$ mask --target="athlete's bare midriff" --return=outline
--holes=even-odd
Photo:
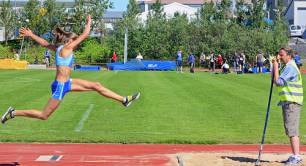
[[[56,77],[55,79],[59,82],[67,82],[70,78],[71,72],[71,68],[67,66],[57,66],[57,70]]]

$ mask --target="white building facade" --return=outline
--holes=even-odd
[[[161,4],[166,5],[168,5],[173,3],[177,3],[188,6],[192,8],[198,9],[204,4],[204,0],[161,0]],[[153,4],[157,1],[155,0],[136,0],[138,3],[140,7],[142,12],[148,12],[151,8],[152,4]]]
[[[287,8],[285,12],[285,16],[290,26],[291,25],[299,25],[303,27],[305,30],[306,26],[306,0],[292,0],[288,7]]]
[[[190,6],[185,5],[175,2],[167,5],[165,5],[163,7],[163,13],[165,13],[167,19],[174,17],[175,13],[178,13],[182,15],[185,14],[187,16],[188,20],[191,20],[196,17],[196,12],[197,14],[198,9],[190,7]],[[143,23],[147,20],[148,16],[151,11],[152,10],[148,10],[148,11],[143,12],[138,15],[138,19]]]
[[[196,17],[196,14],[205,3],[209,3],[212,2],[218,4],[219,4],[223,1],[221,0],[160,0],[160,2],[163,6],[163,10],[167,17],[168,18],[169,18],[173,17],[175,13],[184,14],[186,14],[187,18],[191,20]],[[156,0],[136,0],[141,9],[142,13],[139,15],[139,19],[143,22],[146,20],[148,15],[151,10],[151,8],[152,4],[156,3]],[[232,1],[232,5],[233,11],[235,10],[236,0],[230,0]],[[251,3],[252,0],[243,0],[247,3]]]

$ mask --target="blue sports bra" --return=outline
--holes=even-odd
[[[65,66],[72,67],[72,66],[74,62],[74,55],[73,53],[67,57],[63,58],[64,57],[60,57],[60,53],[61,49],[65,46],[63,45],[62,45],[57,48],[55,60],[56,60],[56,66]]]

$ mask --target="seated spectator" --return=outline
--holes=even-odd
[[[227,62],[227,59],[223,65],[222,64],[221,70],[222,68],[222,73],[226,74],[229,73],[230,73],[229,66]]]
[[[20,58],[20,57],[17,51],[14,49],[13,51],[15,60],[18,60],[19,62]]]
[[[143,57],[140,52],[139,52],[136,58],[136,60],[140,61],[143,60]]]
[[[246,73],[253,73],[253,71],[252,67],[249,63],[245,63],[244,65],[244,69],[243,72]]]

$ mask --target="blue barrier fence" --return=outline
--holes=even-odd
[[[79,71],[85,71],[83,70],[88,71],[98,71],[102,69],[100,66],[88,66],[76,65],[74,68],[74,70]]]
[[[107,64],[107,68],[111,70],[121,70],[138,71],[155,70],[160,71],[175,70],[176,68],[176,62],[174,61],[148,61],[144,60],[142,61],[136,60],[133,60],[129,61],[124,64],[121,62],[109,63]]]

